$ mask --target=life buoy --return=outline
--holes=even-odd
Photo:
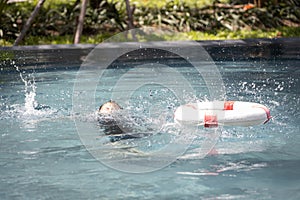
[[[175,110],[174,117],[175,122],[186,125],[204,125],[204,127],[215,127],[219,125],[230,126],[250,126],[264,124],[268,122],[271,118],[270,111],[267,107],[261,104],[248,102],[234,101],[228,101],[224,102],[204,102],[190,103],[179,107]]]

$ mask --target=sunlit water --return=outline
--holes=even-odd
[[[261,103],[269,107],[273,118],[268,124],[252,127],[224,127],[216,145],[210,155],[199,159],[197,141],[197,137],[187,152],[170,165],[155,172],[143,174],[130,174],[117,171],[104,165],[93,157],[82,144],[75,127],[74,117],[86,118],[97,126],[97,117],[94,112],[87,116],[76,116],[72,110],[72,102],[73,88],[78,68],[53,70],[33,71],[21,71],[21,76],[17,69],[1,73],[0,100],[1,115],[0,120],[1,133],[0,138],[0,199],[165,199],[300,199],[300,135],[300,89],[300,60],[258,61],[253,60],[240,62],[220,62],[216,63],[222,75],[226,90],[226,99]],[[137,108],[149,108],[150,102],[160,104],[167,114],[179,105],[176,99],[164,88],[146,86],[135,92],[136,98],[124,108],[128,110],[136,109],[134,113],[140,116],[145,113]],[[158,134],[149,139],[125,140],[120,144],[139,145],[139,152],[158,148],[155,142],[168,143],[173,138],[163,137]],[[162,122],[154,117],[138,123],[148,125],[157,132],[161,131]],[[96,98],[102,99],[109,98],[109,87],[96,90]],[[198,96],[190,96],[186,101],[207,98],[205,88],[198,87]],[[189,66],[179,66],[182,73],[188,73],[191,81],[197,79]],[[148,116],[156,116],[154,110],[149,109]],[[170,117],[166,114],[164,121],[171,123]],[[99,138],[105,137],[99,127]],[[109,77],[104,81],[114,81],[114,76]]]

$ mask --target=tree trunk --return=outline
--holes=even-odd
[[[45,1],[46,0],[39,0],[39,1],[36,6],[34,10],[31,14],[27,21],[26,22],[20,34],[16,40],[15,39],[14,46],[20,45],[18,44],[23,40],[26,35],[26,33],[30,27],[35,18],[38,14],[38,13]]]
[[[125,0],[126,4],[126,8],[128,19],[128,29],[133,29],[134,27],[133,18],[134,6],[132,10],[130,4],[129,0]]]
[[[74,39],[74,44],[78,44],[80,41],[81,36],[82,34],[84,22],[84,18],[85,18],[86,11],[88,0],[82,0],[82,3],[79,17],[77,26]]]

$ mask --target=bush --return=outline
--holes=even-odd
[[[56,36],[71,35],[74,33],[78,16],[80,12],[80,6],[78,1],[73,4],[66,3],[55,6],[42,7],[38,15],[35,19],[27,35],[32,36]],[[108,3],[108,1],[101,1],[99,7],[95,9],[89,8],[87,9],[85,21],[84,33],[89,34],[97,34],[101,31],[109,31],[124,30],[125,24],[126,24],[122,16],[116,8],[118,3]],[[21,2],[23,3],[9,4],[6,9],[6,12],[2,14],[0,21],[2,25],[0,29],[0,33],[2,32],[0,39],[11,41],[15,40],[32,11],[34,7],[31,3],[25,2]]]
[[[201,7],[193,6],[185,1],[174,0],[169,0],[160,7],[151,6],[150,7],[143,5],[136,7],[134,14],[135,27],[146,26],[154,26],[182,32],[197,31],[203,31],[209,33],[216,33],[220,30],[240,31],[251,30],[265,30],[289,26],[300,26],[300,6],[298,1],[294,0],[279,1],[279,4],[267,4],[264,8],[248,7],[239,4],[235,6],[234,2],[238,4],[239,0],[232,1],[233,4],[221,4],[216,1],[212,5]],[[55,6],[44,6],[34,21],[27,35],[34,37],[39,36],[48,37],[73,35],[80,10],[79,0],[74,1],[64,1]],[[91,5],[87,9],[83,34],[86,35],[97,35],[100,33],[106,33],[110,34],[125,30],[127,27],[125,1],[99,0],[91,0]],[[27,2],[5,5],[6,0],[0,0],[0,21],[1,25],[0,30],[0,40],[5,41],[14,41],[17,36],[20,32],[23,25],[26,21],[34,8],[32,4]]]

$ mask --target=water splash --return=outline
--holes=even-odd
[[[51,120],[62,117],[62,116],[57,109],[54,109],[47,105],[39,104],[36,99],[37,93],[37,88],[34,73],[27,74],[23,71],[13,62],[12,64],[18,73],[21,80],[24,84],[24,93],[25,97],[24,100],[24,104],[17,104],[9,106],[8,110],[6,110],[4,118],[6,117],[20,119],[21,121],[21,126],[29,130],[34,130],[39,122]]]
[[[24,84],[25,102],[24,106],[25,110],[24,115],[29,115],[34,114],[38,107],[38,104],[35,98],[36,96],[36,87],[35,80],[34,76],[30,76],[28,77],[32,79],[23,78],[23,74],[17,65],[14,65],[14,66],[18,73],[19,71],[19,75],[21,79]]]

